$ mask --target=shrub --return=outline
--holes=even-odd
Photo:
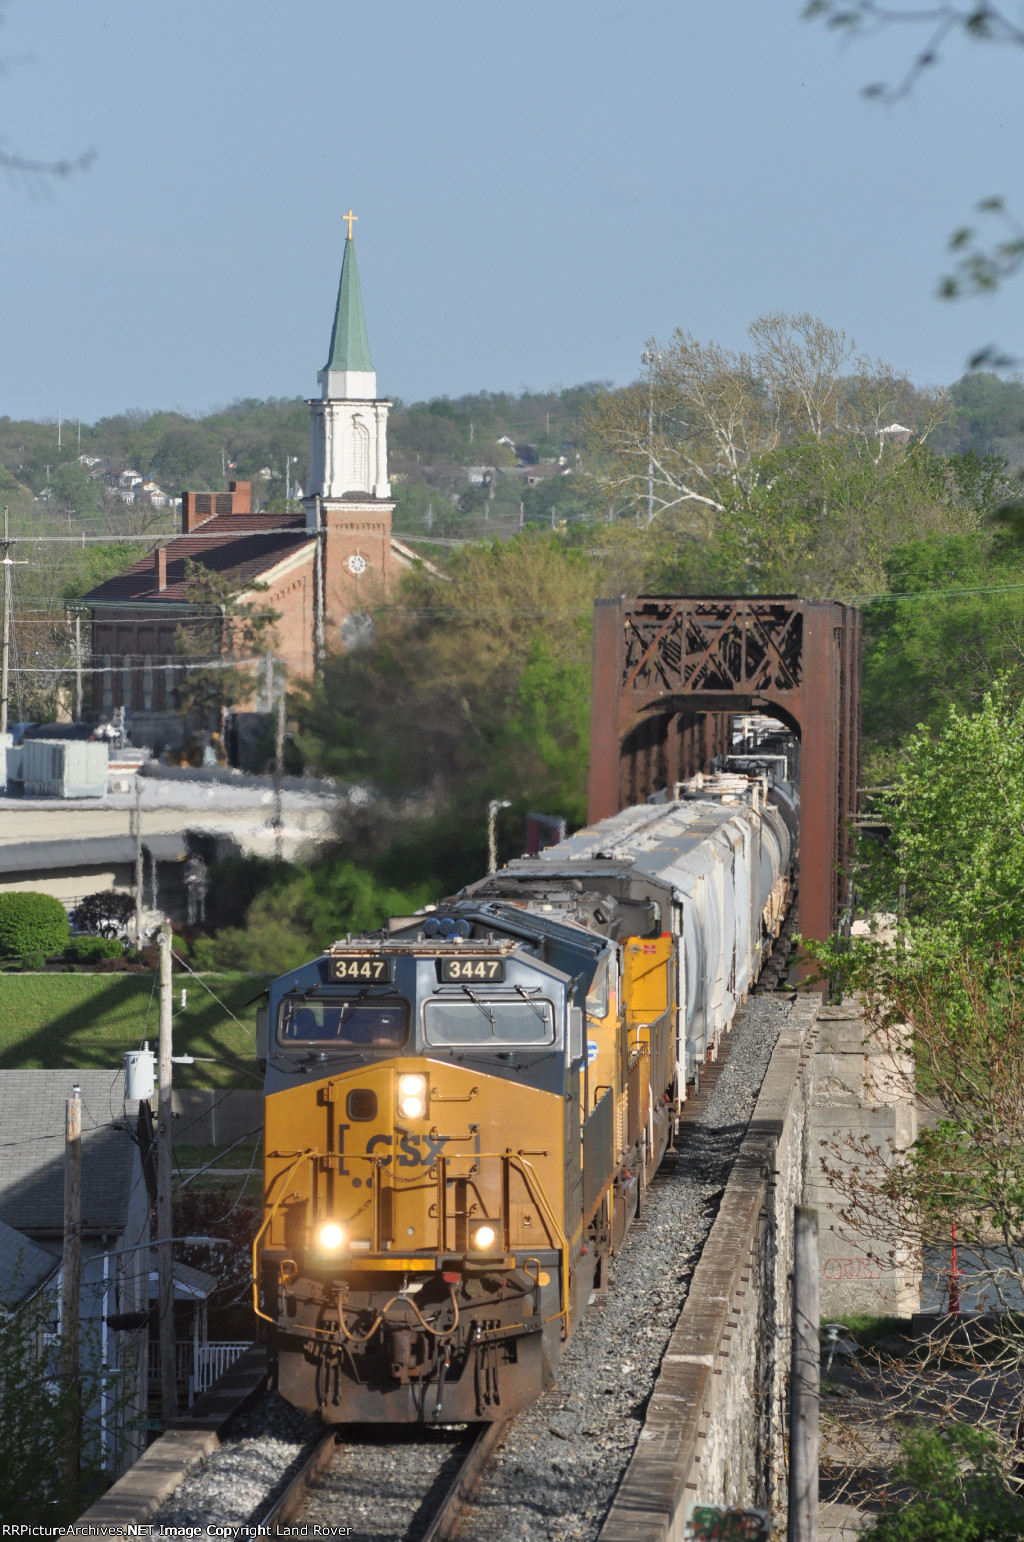
[[[122,945],[118,939],[96,936],[81,936],[72,939],[66,951],[66,958],[81,964],[95,964],[101,960],[121,957],[123,953]]]
[[[21,969],[25,972],[42,972],[46,968],[47,956],[42,950],[33,950],[23,954],[21,960]]]
[[[31,892],[14,892],[0,895],[0,955],[23,956],[28,953],[62,953],[69,943],[69,923],[64,908],[58,900],[49,895]]]
[[[119,935],[133,917],[135,909],[134,897],[129,893],[118,891],[101,891],[83,898],[71,913],[71,920],[80,931],[111,937]]]
[[[141,963],[130,961],[121,954],[116,957],[101,959],[95,966],[95,973],[112,973],[129,972],[138,973],[147,972],[145,966]]]

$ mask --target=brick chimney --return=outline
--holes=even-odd
[[[167,548],[161,545],[154,550],[154,564],[156,588],[158,592],[166,590],[167,584]]]
[[[247,480],[229,482],[229,490],[232,496],[232,502],[231,513],[236,514],[247,514],[252,512],[251,503],[251,482]]]
[[[216,512],[214,506],[214,495],[208,492],[186,492],[182,492],[181,530],[183,534],[188,534],[211,517]]]
[[[195,492],[182,492],[181,521],[181,534],[188,534],[214,516],[230,514],[248,514],[252,512],[251,501],[251,481],[231,481],[227,493]]]

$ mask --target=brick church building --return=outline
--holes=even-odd
[[[178,654],[176,630],[198,612],[188,602],[185,567],[188,559],[231,581],[235,595],[280,613],[275,628],[275,653],[293,678],[310,676],[326,652],[353,645],[364,629],[366,612],[416,556],[391,534],[393,508],[387,465],[387,423],[390,401],[377,397],[376,375],[371,362],[350,220],[327,364],[319,373],[320,396],[310,401],[311,423],[310,480],[300,513],[254,513],[249,482],[233,482],[226,493],[186,492],[182,498],[181,533],[132,566],[88,592],[82,603],[91,611],[93,682],[92,715],[105,720],[122,705],[134,742],[160,748],[183,741],[185,726],[174,695],[186,663]],[[254,669],[253,703],[258,704],[258,675]],[[253,592],[253,584],[266,584],[266,593]]]

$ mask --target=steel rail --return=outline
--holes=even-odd
[[[451,1535],[459,1512],[469,1498],[482,1469],[504,1430],[508,1421],[500,1420],[480,1427],[462,1463],[436,1509],[421,1542],[445,1542]],[[300,1514],[309,1491],[315,1481],[332,1463],[342,1438],[338,1428],[331,1430],[317,1445],[278,1497],[255,1523],[261,1527],[286,1525]]]
[[[459,1512],[466,1503],[487,1460],[504,1431],[507,1421],[500,1420],[481,1427],[463,1463],[438,1507],[428,1528],[420,1542],[445,1542],[452,1534]]]
[[[311,1484],[333,1461],[338,1441],[338,1429],[332,1429],[323,1438],[266,1512],[260,1515],[257,1525],[266,1527],[288,1523],[300,1510]]]

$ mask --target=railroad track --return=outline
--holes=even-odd
[[[443,1459],[440,1468],[422,1474],[423,1493],[404,1496],[409,1513],[405,1527],[395,1532],[417,1542],[444,1542],[452,1536],[460,1512],[506,1425],[501,1421],[461,1430],[431,1430],[433,1448],[439,1449]],[[316,1447],[280,1495],[259,1518],[258,1525],[275,1534],[274,1528],[310,1522],[325,1528],[348,1529],[356,1537],[364,1530],[360,1524],[353,1525],[351,1512],[346,1510],[345,1476],[337,1470],[345,1457],[359,1465],[360,1441],[349,1441],[335,1428]],[[402,1425],[399,1432],[404,1444],[415,1445],[418,1432]],[[437,1442],[437,1435],[451,1435],[448,1442]],[[453,1474],[448,1471],[455,1460],[459,1462]],[[384,1528],[373,1528],[376,1535]]]

